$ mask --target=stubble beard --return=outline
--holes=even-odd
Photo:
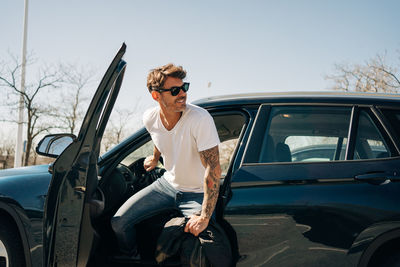
[[[168,110],[170,110],[176,112],[183,112],[186,108],[186,96],[182,97],[180,97],[176,99],[171,103],[167,103],[164,99],[161,100],[161,104]],[[183,99],[183,102],[179,102],[182,101]]]
[[[177,109],[178,109],[178,112],[183,112],[186,108],[186,97],[181,97],[175,100],[175,104],[179,106]],[[181,101],[182,101],[183,99],[183,102],[178,102]]]

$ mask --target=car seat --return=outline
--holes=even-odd
[[[277,143],[275,150],[275,161],[278,162],[291,162],[292,160],[292,158],[290,149],[288,145],[280,142],[281,143]]]

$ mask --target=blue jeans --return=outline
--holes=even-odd
[[[180,210],[185,217],[188,217],[197,212],[201,211],[204,193],[182,192],[177,190],[173,187],[162,177],[135,194],[131,197],[123,204],[112,218],[111,223],[113,229],[116,235],[120,249],[126,253],[132,253],[136,248],[136,239],[135,224],[136,224],[143,220],[165,211],[172,210]]]

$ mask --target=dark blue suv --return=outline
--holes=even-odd
[[[220,159],[223,172],[215,217],[229,239],[233,257],[231,265],[246,266],[395,266],[400,264],[400,99],[397,95],[386,95],[315,92],[311,93],[250,94],[215,97],[201,100],[194,103],[207,109],[213,117],[220,137]],[[37,146],[38,153],[57,158],[51,166],[38,166],[0,171],[0,266],[157,266],[154,255],[157,238],[164,224],[172,215],[168,213],[157,215],[139,224],[138,239],[141,260],[126,261],[115,259],[112,255],[118,253],[114,234],[110,226],[110,219],[123,202],[162,174],[162,164],[151,173],[143,170],[143,158],[151,154],[153,146],[149,134],[143,128],[103,155],[99,155],[102,136],[120,87],[126,64],[122,59],[125,49],[124,44],[108,69],[93,99],[78,135],[48,135]],[[179,258],[173,257],[164,266],[180,266]]]

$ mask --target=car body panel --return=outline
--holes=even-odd
[[[4,210],[12,217],[16,224],[23,242],[25,253],[27,266],[43,266],[43,244],[42,240],[43,234],[42,230],[43,226],[43,208],[48,189],[49,184],[51,180],[51,175],[48,171],[48,165],[38,165],[34,166],[24,167],[0,171],[0,210]]]
[[[395,220],[400,220],[398,204],[398,193],[400,189],[400,183],[393,183],[381,185],[373,185],[356,181],[352,177],[343,179],[325,178],[325,174],[329,173],[333,177],[332,170],[328,169],[319,175],[323,179],[299,180],[281,179],[286,175],[290,175],[291,171],[283,172],[290,167],[287,165],[273,171],[261,172],[269,167],[257,168],[257,173],[262,173],[263,177],[270,175],[268,181],[258,180],[251,182],[234,182],[250,176],[255,177],[250,168],[240,169],[235,175],[232,184],[233,197],[225,209],[225,217],[235,229],[238,237],[240,251],[245,260],[241,262],[244,266],[261,264],[266,259],[271,266],[283,264],[294,265],[293,259],[302,259],[305,265],[311,265],[315,260],[314,252],[319,249],[321,260],[326,266],[332,265],[331,259],[342,260],[339,265],[344,266],[349,263],[346,257],[338,257],[338,253],[345,256],[356,242],[356,237],[363,232],[368,232],[368,228],[376,222],[386,222],[391,223]],[[282,173],[282,177],[274,177],[273,173]],[[310,169],[300,167],[303,172],[310,172]],[[284,246],[278,245],[282,240],[286,241]],[[276,253],[286,246],[285,252]],[[272,260],[273,254],[279,258]],[[293,168],[293,172],[301,170]],[[264,250],[271,249],[268,254]],[[374,232],[377,236],[382,233]],[[301,172],[297,175],[301,177]],[[352,262],[352,266],[357,263]]]

